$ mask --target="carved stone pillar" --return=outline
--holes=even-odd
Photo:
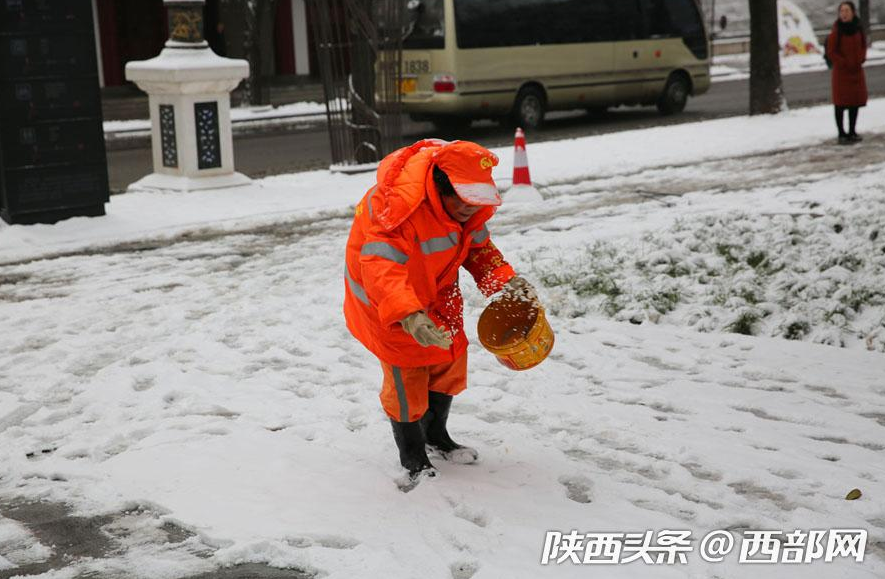
[[[234,170],[232,134],[230,115],[230,92],[248,75],[249,65],[247,61],[220,57],[211,50],[203,37],[203,0],[164,0],[169,26],[169,38],[160,54],[151,60],[131,62],[126,65],[126,78],[134,82],[149,95],[154,173],[130,185],[130,190],[153,189],[184,191],[245,185],[252,181]]]

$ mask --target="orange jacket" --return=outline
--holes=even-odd
[[[345,291],[344,311],[347,325],[352,334],[382,361],[395,366],[416,367],[452,361],[464,354],[468,343],[463,330],[463,302],[458,283],[458,271],[462,265],[471,273],[483,294],[489,296],[500,290],[516,273],[491,242],[485,223],[494,213],[494,207],[484,207],[463,224],[449,217],[442,205],[432,178],[433,152],[446,145],[444,141],[424,140],[388,155],[379,166],[377,184],[369,190],[357,206],[346,250]],[[399,322],[408,315],[419,310],[425,311],[434,321],[452,334],[453,344],[448,350],[421,346],[403,330]]]

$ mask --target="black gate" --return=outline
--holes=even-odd
[[[315,39],[325,98],[332,153],[333,167],[345,171],[378,162],[387,154],[401,146],[402,134],[400,83],[405,8],[406,0],[310,0],[316,24]]]

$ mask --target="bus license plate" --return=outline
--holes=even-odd
[[[400,80],[400,94],[408,94],[416,92],[417,88],[417,78],[404,78]]]

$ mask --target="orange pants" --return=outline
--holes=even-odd
[[[381,361],[383,376],[382,388],[379,397],[386,413],[394,420],[400,422],[413,422],[419,420],[428,409],[428,392],[432,391],[454,396],[466,389],[467,373],[467,353],[452,362],[420,367],[406,368],[391,365]]]

